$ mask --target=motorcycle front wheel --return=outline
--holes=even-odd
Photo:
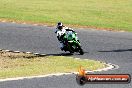
[[[77,43],[78,51],[80,54],[81,55],[85,54],[84,53],[84,52],[80,45],[78,44]]]

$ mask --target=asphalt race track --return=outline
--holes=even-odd
[[[128,74],[132,75],[132,33],[124,32],[113,32],[105,31],[91,30],[93,29],[88,30],[80,29],[76,29],[76,33],[77,32],[83,48],[86,54],[82,55],[78,55],[78,54],[73,55],[74,57],[85,58],[89,58],[97,60],[104,61],[110,63],[115,64],[119,66],[119,69],[106,71],[104,72],[99,72],[102,73],[109,73],[120,74],[118,73]],[[56,55],[54,56],[61,55],[67,55],[65,54],[61,54],[65,52],[63,52],[58,48],[59,44],[57,40],[56,35],[54,32],[55,31],[55,27],[37,26],[23,24],[9,23],[0,23],[0,49],[7,49],[17,51],[27,51],[31,52],[44,54],[49,55]],[[38,78],[28,79],[13,81],[0,82],[0,88],[96,88],[94,87],[102,88],[106,88],[104,87],[111,88],[132,88],[132,83],[128,84],[87,84],[83,86],[79,86],[76,82],[75,75],[71,74],[71,75],[56,76],[50,77]]]

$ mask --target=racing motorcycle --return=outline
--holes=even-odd
[[[75,52],[79,52],[82,56],[84,54],[83,49],[82,50],[81,45],[79,41],[76,36],[77,36],[77,33],[70,31],[69,31],[63,35],[63,40],[62,38],[64,46],[64,50],[65,52],[68,51],[72,54]]]

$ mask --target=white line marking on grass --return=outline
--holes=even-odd
[[[27,54],[32,54],[32,52],[24,52]]]
[[[10,52],[10,50],[5,50],[6,52]]]
[[[20,51],[12,51],[15,53],[20,53]]]
[[[0,82],[11,81],[19,80],[28,79],[38,78],[49,77],[57,76],[68,75],[72,73],[54,73],[56,74],[51,74],[43,75],[35,76],[23,77],[12,78],[0,79]]]
[[[47,54],[41,54],[39,55],[45,56]]]
[[[108,67],[101,69],[95,70],[92,72],[96,72],[107,71],[111,69],[114,69],[115,67],[113,64],[109,63],[107,65]]]

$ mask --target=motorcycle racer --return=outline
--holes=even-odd
[[[58,41],[60,42],[60,49],[63,50],[64,50],[64,47],[63,38],[67,31],[71,31],[76,34],[77,34],[74,30],[65,26],[60,22],[59,23],[58,21],[57,26],[55,33],[57,34]],[[77,37],[76,36],[77,41],[79,41]]]

